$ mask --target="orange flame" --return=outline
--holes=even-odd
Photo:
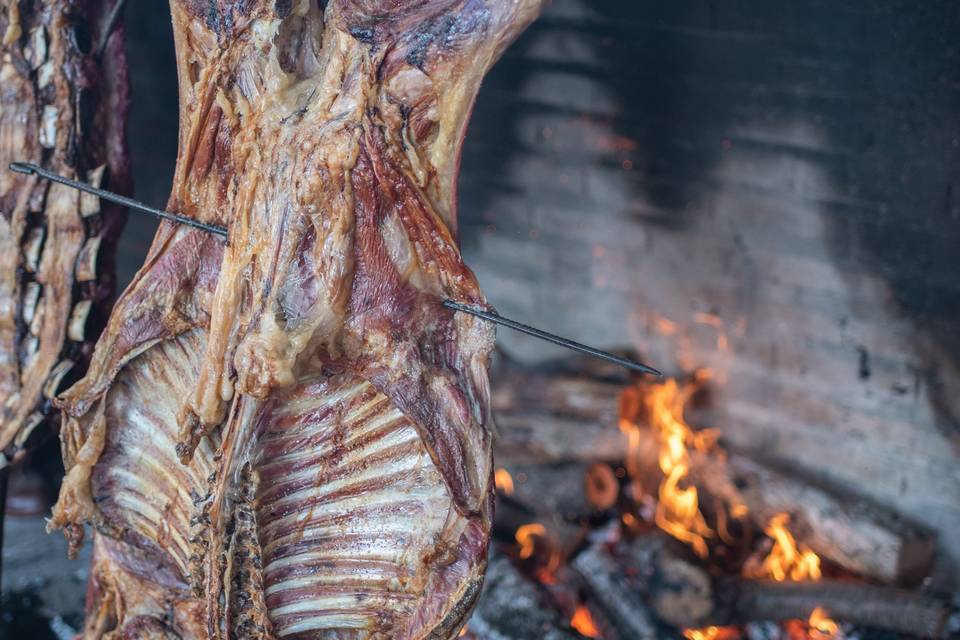
[[[520,526],[515,533],[515,538],[519,546],[518,556],[522,560],[530,560],[536,554],[537,567],[533,571],[534,575],[541,583],[549,585],[557,583],[556,572],[561,566],[563,559],[562,555],[556,548],[552,539],[543,525],[539,523],[531,523]]]
[[[772,517],[764,532],[773,540],[773,545],[767,555],[758,566],[748,563],[744,568],[744,574],[749,577],[764,578],[771,578],[777,581],[819,581],[822,576],[819,555],[803,545],[799,545],[788,529],[789,515],[784,512]],[[816,606],[805,625],[802,621],[792,621],[787,624],[787,629],[791,638],[806,638],[810,640],[840,640],[844,636],[838,624],[828,617],[824,609]]]
[[[808,620],[809,633],[811,640],[838,640],[844,636],[836,622],[827,616],[826,611],[820,607],[816,607],[811,613]]]
[[[671,336],[677,333],[678,327],[676,323],[665,317],[661,316],[655,316],[655,322],[658,330],[662,335]]]
[[[542,539],[546,533],[544,526],[538,523],[533,523],[520,526],[515,533],[515,539],[520,546],[519,555],[520,559],[526,559],[531,558],[534,552],[537,538]]]
[[[817,554],[805,546],[797,544],[793,536],[786,527],[789,522],[789,514],[781,513],[772,517],[764,532],[774,541],[769,553],[758,567],[746,566],[744,572],[748,577],[771,578],[777,581],[802,581],[807,580],[816,581],[821,578],[820,558]]]
[[[727,627],[709,626],[701,629],[685,629],[682,634],[686,640],[731,640],[742,637],[740,631],[735,627]]]
[[[508,496],[514,494],[514,482],[509,472],[503,468],[499,468],[495,470],[494,478],[496,489]]]
[[[711,449],[716,439],[716,430],[693,431],[685,421],[683,415],[684,407],[698,387],[698,382],[710,374],[700,371],[695,382],[680,387],[675,379],[650,386],[643,398],[649,425],[657,432],[660,443],[659,466],[665,477],[659,488],[655,520],[658,526],[676,538],[689,544],[699,557],[708,556],[706,540],[715,534],[707,525],[699,509],[699,500],[696,487],[680,487],[690,467],[688,447],[702,452]],[[621,412],[620,428],[628,437],[628,445],[632,454],[628,457],[627,466],[633,482],[635,495],[641,495],[640,476],[640,457],[636,453],[640,446],[640,426],[630,417],[639,414],[640,397],[638,388],[626,389],[621,399]]]
[[[591,638],[599,638],[600,634],[597,628],[590,612],[585,605],[579,605],[576,609],[570,621],[570,626],[584,636]]]

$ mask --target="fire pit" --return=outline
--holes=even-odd
[[[865,628],[893,630],[926,638],[946,634],[950,605],[944,594],[918,586],[927,583],[934,563],[933,534],[884,508],[805,475],[802,469],[770,464],[753,452],[727,450],[719,429],[691,427],[685,413],[705,414],[717,376],[701,369],[684,378],[650,383],[581,359],[531,367],[502,362],[493,398],[501,433],[497,476],[499,552],[513,560],[513,565],[498,557],[492,566],[514,587],[488,587],[489,615],[481,601],[477,637],[483,637],[488,624],[497,629],[497,611],[514,601],[510,590],[540,586],[540,598],[529,605],[536,610],[553,608],[552,629],[572,627],[585,636],[609,638],[658,637],[675,631],[689,639],[754,637],[839,638]],[[525,635],[510,637],[536,637],[544,620],[531,618]]]

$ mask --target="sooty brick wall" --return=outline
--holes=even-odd
[[[654,364],[675,372],[697,367],[714,368],[718,393],[714,422],[734,445],[804,462],[813,470],[940,528],[950,553],[960,557],[960,543],[945,533],[960,524],[960,480],[957,476],[958,414],[950,394],[960,352],[960,9],[956,2],[762,1],[687,2],[556,0],[499,63],[482,88],[464,152],[460,197],[461,240],[490,300],[504,313],[595,344],[637,346]],[[552,348],[501,330],[498,341],[514,356],[531,359],[557,355]]]

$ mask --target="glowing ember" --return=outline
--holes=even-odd
[[[516,530],[515,537],[516,541],[520,545],[519,556],[522,559],[529,559],[533,555],[536,545],[537,538],[543,539],[546,534],[544,526],[538,523],[524,524]]]
[[[759,566],[749,564],[743,568],[746,576],[757,578],[771,578],[777,581],[801,581],[808,580],[815,581],[821,579],[820,558],[813,551],[803,546],[798,546],[793,536],[786,527],[789,522],[789,515],[784,512],[773,517],[764,531],[774,542],[769,554],[763,559]]]
[[[570,621],[570,626],[584,636],[591,638],[599,638],[600,634],[587,607],[583,605],[579,605],[575,611]]]
[[[771,578],[777,581],[818,581],[821,577],[820,559],[816,553],[802,545],[798,545],[787,527],[789,523],[789,515],[784,512],[772,517],[764,532],[773,540],[773,544],[767,556],[758,564],[748,562],[744,567],[744,575],[756,578]],[[843,636],[838,624],[827,616],[825,610],[816,606],[805,625],[802,621],[790,621],[785,626],[790,638],[806,638],[810,640],[840,640]]]
[[[742,637],[739,629],[735,627],[727,627],[709,626],[701,629],[685,629],[682,634],[686,640],[732,640]]]
[[[680,487],[690,466],[688,446],[700,452],[710,450],[716,439],[716,430],[693,431],[685,421],[683,415],[684,407],[703,379],[710,376],[708,371],[698,372],[695,381],[680,387],[675,379],[647,387],[642,399],[648,424],[657,432],[660,444],[659,466],[665,477],[659,487],[655,520],[658,526],[674,537],[689,544],[699,557],[708,556],[706,540],[715,534],[707,525],[699,509],[699,501],[696,487]],[[633,481],[634,494],[638,496],[642,493],[640,483],[641,472],[638,454],[640,427],[631,417],[639,414],[640,392],[639,388],[629,388],[621,395],[620,414],[620,429],[627,434],[631,454],[627,461],[628,471]]]
[[[509,472],[503,468],[498,468],[495,472],[494,477],[496,489],[506,495],[512,495],[514,492],[514,482]]]
[[[811,640],[838,640],[842,638],[843,634],[837,623],[826,615],[825,610],[820,607],[816,607],[812,612],[808,620],[809,633]]]
[[[671,336],[677,333],[678,327],[676,323],[663,316],[657,316],[655,320],[658,332],[666,336]]]
[[[515,533],[515,538],[519,546],[518,557],[522,560],[534,559],[536,566],[532,572],[538,581],[547,585],[552,585],[557,583],[556,573],[564,560],[556,548],[553,540],[543,525],[539,523],[531,523],[520,526]]]
[[[615,472],[609,465],[602,463],[596,463],[587,468],[584,480],[584,490],[587,501],[594,508],[601,511],[609,509],[615,505],[619,494],[619,486]]]

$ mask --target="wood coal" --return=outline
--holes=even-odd
[[[478,605],[467,627],[467,636],[482,640],[575,640],[579,637],[550,605],[548,599],[539,586],[516,569],[506,557],[494,553],[488,563],[484,588]]]
[[[662,533],[651,533],[632,541],[611,545],[592,545],[578,555],[572,565],[585,585],[590,598],[621,635],[639,634],[652,638],[656,628],[653,619],[680,628],[741,624],[759,620],[782,621],[797,619],[805,620],[819,607],[826,607],[831,617],[866,627],[913,634],[923,637],[938,638],[944,636],[949,608],[945,600],[919,591],[849,581],[787,582],[723,577],[711,578],[706,571],[690,561]]]

